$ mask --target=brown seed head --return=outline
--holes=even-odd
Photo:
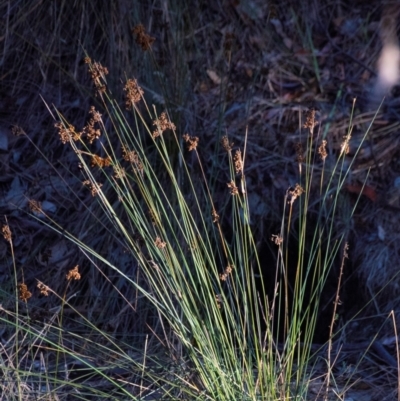
[[[136,79],[129,79],[126,84],[123,90],[126,92],[125,97],[125,104],[127,109],[129,110],[132,106],[132,104],[136,104],[136,103],[140,102],[141,99],[144,93],[142,89],[138,84]]]
[[[230,190],[230,194],[233,195],[237,195],[239,192],[238,188],[233,180],[231,182],[227,183],[227,185]]]
[[[104,84],[106,80],[106,76],[109,72],[107,68],[102,66],[101,63],[97,62],[92,62],[88,57],[87,59],[87,63],[89,66],[89,71],[91,75],[92,80],[99,94],[105,92],[106,88],[105,84]]]
[[[233,267],[234,266],[229,264],[225,269],[223,273],[219,276],[221,281],[226,281],[231,273],[232,273]]]
[[[143,173],[144,167],[137,152],[135,151],[130,151],[127,145],[122,145],[122,149],[123,157],[124,160],[129,162],[133,165],[134,169],[138,172]]]
[[[241,151],[240,149],[236,151],[234,157],[234,162],[235,170],[236,174],[243,172],[243,163]]]
[[[78,141],[81,137],[82,133],[80,133],[76,131],[74,126],[69,124],[70,125],[66,126],[62,123],[58,121],[55,125],[59,132],[60,138],[63,144],[65,144],[71,140]]]
[[[157,130],[153,131],[153,135],[152,133],[153,138],[155,138],[163,134],[164,132],[165,131],[169,129],[174,130],[176,129],[175,125],[167,119],[167,116],[165,112],[162,112],[160,116],[155,120],[153,121],[153,125],[157,127]]]
[[[319,155],[322,160],[325,160],[327,156],[327,152],[326,148],[327,142],[326,140],[322,140],[321,144],[318,149],[318,153]]]
[[[218,222],[220,217],[216,210],[214,208],[212,211],[212,219],[213,223],[217,223]]]
[[[301,143],[297,143],[295,146],[296,152],[296,158],[298,163],[300,163],[304,162],[304,154],[303,145]]]
[[[15,125],[13,127],[12,125],[11,131],[13,135],[18,136],[24,135],[26,134],[22,127]]]
[[[89,188],[93,197],[97,195],[100,190],[100,189],[102,186],[102,184],[101,183],[97,183],[97,186],[92,183],[92,182],[88,180],[84,180],[86,181],[83,181],[83,185],[84,185]]]
[[[8,225],[3,225],[2,228],[2,233],[4,238],[7,242],[11,243],[12,237],[11,231]]]
[[[196,149],[198,145],[199,139],[198,137],[189,136],[188,134],[184,134],[183,137],[184,140],[187,144],[188,150],[191,151]]]
[[[308,128],[311,132],[315,129],[314,128],[318,123],[318,122],[315,118],[316,109],[312,108],[307,111],[306,120],[305,124],[304,122],[303,128]]]
[[[222,306],[223,300],[221,294],[216,294],[215,297],[217,303],[217,307],[220,309]]]
[[[126,177],[126,173],[125,168],[122,167],[118,165],[114,165],[113,167],[114,173],[114,177],[117,179],[121,179]]]
[[[42,209],[41,202],[37,201],[33,199],[30,199],[28,203],[29,208],[32,212],[41,213],[42,213]]]
[[[41,294],[45,296],[48,296],[49,294],[49,287],[40,282],[38,282],[37,287],[40,291]]]
[[[132,29],[133,34],[136,35],[136,43],[140,45],[142,50],[146,51],[150,49],[155,40],[155,38],[147,34],[143,25],[139,24]]]
[[[304,192],[304,189],[298,184],[296,184],[294,188],[292,186],[288,191],[288,202],[291,204],[293,204],[298,197]]]
[[[340,155],[347,154],[350,152],[350,147],[349,145],[351,137],[351,134],[344,136],[343,141],[341,144],[341,150]]]
[[[279,246],[283,241],[283,238],[279,235],[272,235],[271,240],[272,241],[277,245]]]
[[[28,289],[26,284],[24,283],[19,283],[18,286],[19,297],[22,301],[26,302],[30,297],[31,299],[32,294]]]
[[[107,158],[103,158],[101,157],[96,155],[92,155],[91,164],[92,167],[99,166],[97,167],[101,167],[101,168],[110,166],[112,162],[110,156],[105,157]]]
[[[81,278],[81,276],[79,272],[79,265],[76,265],[73,269],[69,270],[68,274],[66,275],[66,279],[69,281],[73,279],[74,280],[80,280]]]
[[[232,146],[233,148],[234,143],[230,143],[228,138],[227,136],[223,136],[220,142],[224,150],[229,153],[230,152],[232,151]]]
[[[164,249],[166,247],[166,243],[161,240],[161,238],[157,236],[154,243],[155,243],[155,246],[160,249]]]

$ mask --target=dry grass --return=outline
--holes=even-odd
[[[236,145],[243,145],[243,132],[249,127],[246,158],[249,200],[260,249],[269,247],[269,238],[279,224],[281,216],[281,202],[288,187],[296,184],[296,145],[301,141],[299,115],[311,106],[316,107],[323,137],[327,140],[329,156],[337,152],[348,128],[353,98],[357,98],[357,109],[349,157],[372,118],[369,95],[373,87],[381,43],[378,35],[380,4],[359,2],[348,6],[334,0],[326,7],[313,0],[307,6],[302,2],[287,1],[268,6],[261,1],[230,3],[222,0],[206,6],[201,2],[169,1],[132,7],[129,1],[106,2],[100,10],[88,0],[71,6],[69,1],[43,3],[20,0],[1,3],[2,24],[0,144],[1,192],[0,208],[14,234],[15,259],[33,296],[29,301],[31,312],[41,318],[52,315],[54,299],[40,295],[35,280],[49,283],[54,293],[65,292],[65,276],[70,268],[78,264],[84,273],[81,282],[72,284],[78,311],[94,323],[129,342],[129,333],[144,337],[152,334],[144,322],[152,322],[151,312],[138,316],[126,309],[124,299],[105,299],[105,294],[121,292],[142,311],[146,310],[145,301],[103,266],[96,269],[60,235],[26,217],[18,208],[28,210],[28,198],[40,200],[44,209],[89,246],[99,249],[128,275],[144,281],[141,273],[133,268],[129,256],[89,191],[81,183],[79,165],[60,142],[48,111],[39,96],[62,111],[63,115],[83,127],[88,121],[90,78],[83,63],[85,51],[112,71],[107,78],[113,91],[119,94],[120,80],[135,75],[143,85],[147,102],[167,107],[177,128],[211,145],[202,155],[207,175],[212,177],[215,201],[222,211],[227,179],[221,164],[223,150],[215,146],[226,133]],[[338,226],[348,224],[352,275],[345,276],[344,291],[353,292],[355,287],[364,289],[357,292],[360,302],[353,310],[350,296],[340,311],[345,321],[369,300],[374,299],[363,312],[365,317],[373,315],[384,321],[391,310],[397,311],[400,305],[397,270],[399,251],[399,230],[395,220],[400,209],[398,117],[400,113],[398,91],[396,87],[375,120],[370,135],[357,159],[348,182],[348,196],[343,201],[343,217]],[[8,245],[3,242],[0,246],[0,281],[5,291],[0,298],[5,309],[15,304],[9,295],[13,278]],[[137,33],[131,29],[141,22],[154,39],[153,52],[143,52],[144,42],[137,43]],[[345,334],[346,341],[353,342],[356,338],[371,339],[372,327],[364,333],[355,321]],[[361,190],[363,195],[350,224],[345,217]],[[387,381],[366,375],[365,383],[384,385],[394,379],[388,374]],[[77,318],[66,311],[65,322],[73,327]],[[21,129],[30,137],[12,135],[11,127]],[[383,330],[384,337],[393,332],[389,323]],[[341,368],[345,374],[347,358]],[[368,371],[361,365],[360,372]]]

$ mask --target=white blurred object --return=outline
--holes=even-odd
[[[382,42],[382,50],[377,65],[377,79],[375,83],[371,98],[371,107],[378,107],[384,97],[388,95],[393,87],[400,82],[400,49],[397,34],[397,21],[400,10],[400,5],[396,2],[392,3],[387,3],[382,14],[380,24],[380,35]]]
[[[397,43],[390,43],[384,45],[378,63],[378,78],[375,85],[374,91],[374,95],[380,98],[384,96],[389,93],[393,86],[399,82],[400,74],[400,49]]]

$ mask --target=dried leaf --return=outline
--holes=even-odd
[[[221,84],[221,79],[217,73],[213,70],[207,69],[207,73],[209,77],[213,82],[214,84],[219,85]]]

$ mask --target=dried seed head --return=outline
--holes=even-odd
[[[121,179],[126,177],[126,172],[124,168],[118,165],[114,165],[113,167],[114,173],[114,177],[117,179]]]
[[[91,106],[89,113],[91,116],[87,124],[83,129],[82,135],[83,134],[85,134],[88,141],[91,144],[101,136],[101,132],[99,128],[96,127],[96,124],[100,124],[101,120],[101,114],[97,111],[96,111],[94,106]]]
[[[132,29],[133,34],[136,35],[136,43],[140,45],[141,49],[144,51],[146,51],[150,49],[155,40],[155,38],[147,34],[143,25],[139,24]]]
[[[344,136],[343,141],[341,145],[341,149],[340,156],[341,156],[344,154],[348,154],[350,151],[350,147],[349,145],[351,137],[351,134],[347,134],[349,135]]]
[[[318,153],[320,157],[323,161],[325,160],[327,156],[327,152],[326,148],[327,142],[326,140],[322,140],[321,144],[318,148]]]
[[[229,276],[224,273],[222,273],[221,275],[220,273],[220,277],[219,275],[221,281],[226,281],[228,277]]]
[[[106,76],[109,72],[107,68],[102,66],[101,63],[96,62],[92,62],[89,58],[85,59],[85,60],[89,66],[89,71],[91,75],[92,80],[99,94],[105,92],[106,88],[105,84],[106,80]]]
[[[102,184],[97,182],[95,186],[91,181],[87,180],[85,180],[84,182],[83,180],[83,185],[84,185],[90,189],[93,197],[97,195],[100,190],[100,189],[102,186]]]
[[[241,151],[240,149],[236,151],[234,157],[234,162],[235,170],[236,174],[243,172],[243,163]]]
[[[347,259],[348,259],[349,255],[348,254],[349,246],[348,242],[346,242],[343,249],[343,257]]]
[[[19,297],[22,301],[26,302],[30,297],[31,299],[32,294],[28,289],[26,284],[24,283],[19,283],[18,286]]]
[[[81,278],[81,276],[78,270],[79,270],[79,265],[76,265],[73,269],[69,270],[68,274],[66,275],[66,279],[69,281],[73,279],[74,280],[80,280]]]
[[[92,117],[92,120],[91,120],[93,124],[96,123],[100,123],[102,119],[101,120],[102,115],[97,111],[96,110],[94,106],[91,106],[89,111],[89,115],[90,113]]]
[[[160,237],[157,236],[154,242],[155,246],[160,249],[164,249],[166,247],[166,243],[162,241]]]
[[[230,194],[233,195],[237,195],[239,192],[238,188],[233,180],[231,182],[227,183],[227,185],[230,190]]]
[[[303,126],[303,128],[308,128],[311,132],[315,129],[314,128],[318,123],[318,122],[315,118],[316,109],[312,108],[308,110],[306,116],[306,121]]]
[[[97,129],[92,126],[89,125],[84,128],[84,131],[89,142],[91,144],[101,136],[101,132],[100,129]]]
[[[167,116],[165,112],[162,112],[160,116],[155,120],[153,121],[153,125],[157,127],[157,129],[152,133],[153,138],[155,138],[163,134],[164,132],[165,131],[169,129],[174,130],[176,129],[175,125],[167,119]]]
[[[229,264],[225,269],[223,273],[219,276],[221,281],[225,281],[227,280],[229,276],[232,272],[234,266]]]
[[[136,151],[130,151],[126,145],[122,145],[122,149],[123,157],[124,160],[130,162],[133,166],[134,170],[140,173],[143,173],[144,168],[139,156]]]
[[[105,157],[107,158],[103,158],[101,157],[96,155],[92,155],[91,164],[92,167],[98,166],[99,167],[106,167],[110,166],[112,162],[110,156]]]
[[[3,225],[2,228],[2,233],[5,240],[11,244],[12,238],[12,236],[11,231],[8,225]]]
[[[71,140],[78,141],[81,137],[82,133],[77,132],[74,126],[70,124],[67,126],[60,122],[56,122],[55,127],[58,129],[60,138],[62,143],[65,144]]]
[[[213,223],[217,223],[218,222],[220,217],[216,210],[214,209],[213,208],[211,215],[212,213],[212,219]]]
[[[296,158],[298,163],[303,163],[304,161],[304,152],[303,145],[301,143],[297,143],[295,146],[296,152]]]
[[[271,240],[272,241],[277,245],[279,246],[283,242],[283,238],[279,235],[272,235]]]
[[[187,143],[187,147],[189,151],[195,150],[196,149],[198,145],[199,139],[198,137],[194,137],[187,135],[189,134],[184,134],[183,137],[184,141]]]
[[[13,127],[12,125],[11,131],[13,135],[18,136],[24,135],[26,134],[22,127],[15,125]]]
[[[43,213],[42,209],[41,202],[39,202],[35,200],[31,199],[28,203],[29,208],[32,212],[39,213]]]
[[[141,99],[144,93],[142,89],[138,84],[136,79],[129,79],[125,85],[124,89],[122,89],[126,92],[125,97],[125,104],[127,109],[129,110],[132,106],[132,104],[136,104],[136,103],[140,102]]]
[[[287,191],[288,201],[292,206],[294,202],[304,191],[304,189],[298,184],[296,184],[294,188],[292,187]]]
[[[149,263],[152,267],[153,268],[158,272],[160,272],[160,268],[159,265],[152,260],[147,261],[149,262]]]
[[[221,295],[222,294],[216,294],[215,297],[217,303],[217,307],[220,309],[222,307],[223,299]]]
[[[127,145],[122,145],[123,159],[131,163],[138,163],[139,159],[139,157],[136,151],[130,151]]]
[[[230,143],[228,138],[227,136],[223,136],[220,142],[224,150],[228,153],[232,151],[232,147],[234,146],[234,143]]]
[[[45,296],[48,296],[49,294],[49,287],[40,282],[38,282],[37,287],[40,291],[41,294]]]

